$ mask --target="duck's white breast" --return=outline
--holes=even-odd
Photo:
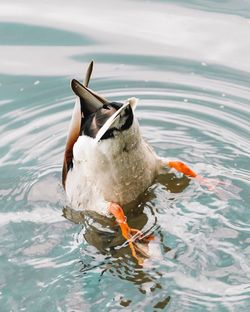
[[[128,203],[135,199],[153,183],[158,171],[158,159],[154,152],[141,137],[139,133],[135,133],[135,128],[121,133],[114,138],[108,139],[98,142],[91,138],[84,136],[80,136],[74,147],[74,155],[73,168],[68,174],[66,182],[66,192],[74,208],[93,210],[97,212],[106,214],[107,208],[107,202],[115,202],[123,205]]]

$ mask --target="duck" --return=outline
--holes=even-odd
[[[124,206],[135,200],[152,185],[157,177],[161,174],[165,174],[172,170],[176,170],[190,178],[200,179],[200,176],[181,161],[169,161],[158,156],[154,150],[143,137],[135,111],[139,100],[134,97],[129,98],[122,102],[112,102],[89,88],[89,84],[93,70],[94,62],[92,61],[88,66],[83,84],[74,78],[71,82],[71,87],[76,97],[65,147],[62,174],[62,183],[68,199],[73,209],[85,211],[93,211],[98,214],[114,218],[119,225],[124,239],[128,242],[132,255],[140,265],[144,259],[139,255],[144,253],[140,248],[138,242],[146,244],[154,238],[150,235],[146,236],[139,230],[130,227],[123,209]]]

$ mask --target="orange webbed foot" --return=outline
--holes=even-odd
[[[172,168],[173,168],[180,172],[189,177],[196,177],[197,175],[194,171],[190,169],[187,165],[182,162],[178,161],[169,161],[168,164],[169,167]]]
[[[169,161],[167,165],[171,168],[173,168],[187,176],[187,177],[194,178],[200,183],[200,185],[204,186],[210,191],[214,190],[218,185],[224,185],[226,184],[216,179],[210,178],[206,178],[199,175],[191,169],[185,164],[179,161]]]
[[[139,230],[138,229],[130,228],[127,222],[127,218],[124,214],[123,209],[118,204],[114,203],[109,203],[108,209],[110,213],[114,216],[121,229],[122,234],[128,243],[132,253],[133,257],[137,260],[138,264],[142,265],[145,259],[145,258],[149,258],[147,247],[148,244],[150,240],[154,239],[153,235],[146,236]]]
[[[130,234],[132,235],[132,239],[134,240],[138,240],[137,239],[144,243],[148,243],[149,242],[155,238],[153,235],[147,235],[143,234],[140,230],[132,228],[130,228]]]

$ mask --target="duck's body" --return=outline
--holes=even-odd
[[[107,214],[107,202],[115,202],[122,206],[134,200],[151,185],[159,172],[160,161],[150,146],[144,141],[139,132],[139,127],[136,126],[124,131],[116,138],[96,142],[94,139],[84,135],[79,137],[74,146],[73,153],[74,157],[73,164],[73,169],[68,173],[66,183],[66,190],[68,198],[74,207],[79,209],[94,210],[99,213]]]
[[[172,167],[191,177],[196,177],[196,174],[181,162],[168,162],[161,160],[141,136],[139,125],[134,113],[137,102],[135,98],[128,99],[125,103],[110,102],[87,87],[92,73],[93,61],[88,69],[84,85],[72,79],[72,88],[76,95],[76,102],[71,121],[70,128],[66,144],[63,171],[62,182],[73,209],[90,210],[100,214],[106,215],[110,213],[114,215],[121,228],[123,236],[128,240],[133,256],[140,262],[136,249],[136,245],[131,240],[134,234],[142,234],[137,230],[132,229],[128,226],[122,207],[134,200],[150,186],[161,172]]]

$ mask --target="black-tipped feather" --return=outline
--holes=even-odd
[[[78,81],[74,79],[73,79],[71,83],[72,90],[73,90],[76,95],[80,98],[83,115],[86,116],[94,112],[95,112],[103,106],[103,104],[98,97],[95,96],[89,89],[84,86]]]

